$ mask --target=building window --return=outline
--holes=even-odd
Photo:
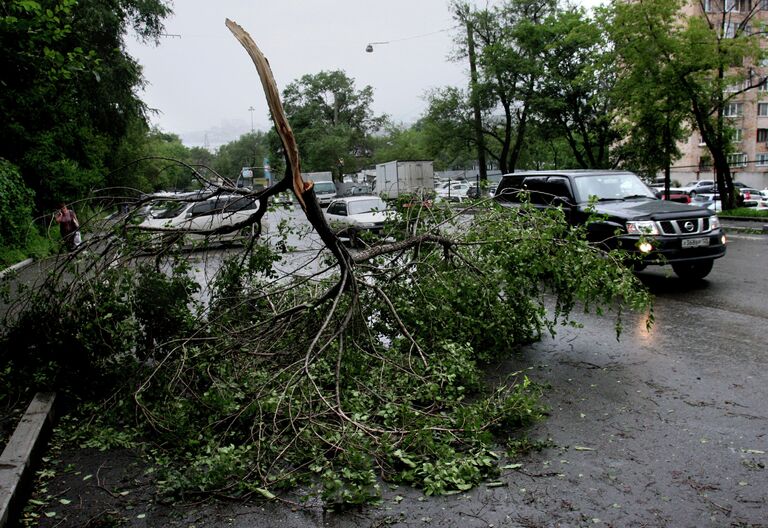
[[[768,82],[764,81],[758,85],[758,91],[761,92],[768,92]]]
[[[757,112],[758,116],[764,117],[768,117],[768,103],[758,103],[757,108]]]
[[[760,9],[763,10],[768,10],[768,0],[760,0]]]
[[[728,12],[730,11],[733,12],[745,13],[750,11],[750,0],[725,0],[725,11]]]
[[[759,128],[758,130],[757,128],[757,142],[762,143],[768,142],[768,129],[764,129]]]
[[[725,105],[723,111],[724,117],[739,117],[743,115],[743,103],[739,102],[733,102]],[[758,110],[761,104],[766,104],[766,116],[768,116],[768,103],[758,103]]]
[[[731,167],[746,167],[747,161],[747,157],[746,153],[734,153],[728,155],[727,159],[728,163]]]
[[[758,153],[756,156],[756,165],[759,166],[768,166],[768,153]]]
[[[737,129],[732,129],[732,134],[731,141],[734,142],[741,142],[743,139],[743,129],[739,128],[735,128]]]
[[[722,38],[735,38],[738,29],[739,23],[731,21],[732,22],[727,22],[723,24],[723,31]]]

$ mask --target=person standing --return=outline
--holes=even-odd
[[[54,218],[59,225],[61,236],[68,250],[73,251],[77,246],[79,242],[76,240],[79,229],[79,223],[74,210],[68,208],[66,204],[62,202],[59,209],[55,213]]]

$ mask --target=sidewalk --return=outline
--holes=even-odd
[[[768,218],[734,218],[720,217],[721,223],[725,231],[729,233],[768,234]]]

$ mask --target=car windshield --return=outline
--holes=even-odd
[[[336,188],[334,182],[314,182],[314,189],[315,193],[327,193],[331,192],[336,193]]]
[[[153,213],[152,217],[159,219],[168,219],[173,218],[179,215],[189,204],[187,203],[183,203],[180,205],[176,203],[172,203],[167,206],[161,211],[158,213]]]
[[[581,176],[574,179],[574,183],[578,201],[585,202],[592,200],[621,200],[631,198],[655,198],[653,192],[634,174],[628,173],[608,174]]]
[[[387,207],[385,202],[379,198],[373,198],[369,200],[362,200],[352,201],[348,203],[349,215],[368,213],[374,211],[384,211]]]

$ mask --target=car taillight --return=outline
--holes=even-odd
[[[751,195],[750,192],[746,191],[744,196],[746,200],[750,200],[751,199]]]

